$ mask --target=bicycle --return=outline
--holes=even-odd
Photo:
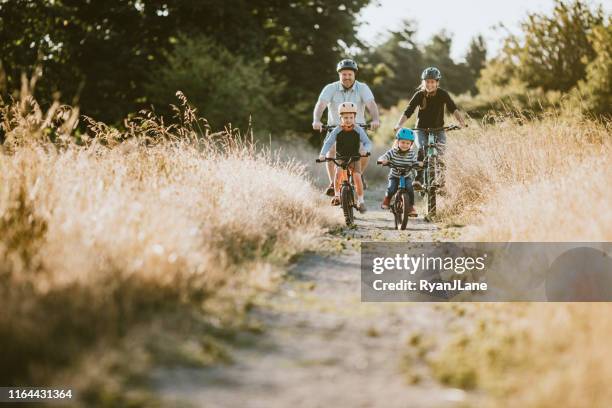
[[[441,145],[437,140],[437,132],[442,130],[449,131],[461,129],[461,127],[454,125],[438,128],[418,128],[412,130],[426,132],[428,136],[426,140],[425,145],[420,147],[423,157],[424,166],[423,175],[423,188],[420,193],[422,197],[427,196],[427,214],[425,218],[430,221],[436,214],[436,197],[438,193],[438,189],[442,187],[444,182],[443,178],[443,174],[440,167],[442,165],[438,159],[438,149]]]
[[[353,177],[350,164],[361,159],[361,158],[370,156],[369,152],[364,155],[358,155],[345,157],[327,158],[323,160],[316,159],[316,163],[322,163],[332,161],[336,166],[340,167],[347,172],[347,177],[342,181],[342,185],[340,189],[340,203],[345,219],[346,225],[350,226],[354,224],[354,214],[353,210],[357,208],[355,197],[355,191],[353,181]]]
[[[377,161],[377,164],[395,169],[399,172],[399,188],[392,198],[390,209],[394,216],[395,229],[402,230],[406,229],[409,217],[410,203],[408,191],[406,182],[410,182],[407,175],[413,170],[419,169],[422,167],[418,164],[414,164],[409,166],[397,166],[391,163],[384,164],[380,161]]]
[[[321,141],[320,140],[320,145],[323,145],[325,139],[331,130],[332,130],[338,126],[334,125],[327,125],[323,124],[319,133],[323,135],[325,135]],[[359,126],[363,128],[365,131],[371,130],[371,126],[370,122],[365,124],[355,124],[355,126]],[[367,183],[366,183],[364,174],[362,174],[362,178],[364,190],[367,190]],[[364,170],[366,169],[361,169]]]

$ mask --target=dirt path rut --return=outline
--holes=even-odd
[[[441,230],[419,218],[411,221],[407,231],[394,231],[391,213],[378,209],[378,202],[369,200],[367,214],[357,215],[356,228],[327,238],[330,246],[344,247],[340,253],[324,255],[307,253],[290,271],[288,278],[279,291],[254,312],[266,328],[252,346],[233,351],[235,364],[208,369],[181,369],[165,371],[158,390],[163,397],[179,406],[190,404],[203,407],[440,407],[466,406],[469,397],[461,390],[446,388],[433,380],[424,362],[406,357],[410,340],[443,336],[452,316],[446,309],[423,303],[361,303],[360,298],[360,256],[358,243],[363,240],[394,240],[428,241],[441,238]],[[368,196],[380,197],[380,193]]]

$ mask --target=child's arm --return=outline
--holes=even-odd
[[[372,147],[372,143],[367,134],[367,133],[364,129],[359,126],[356,127],[358,133],[359,133],[360,138],[360,142],[364,145],[364,148],[366,152],[371,152]]]
[[[392,149],[390,149],[382,155],[377,159],[377,161],[384,162],[389,162],[391,158],[391,153]]]
[[[326,138],[323,145],[321,150],[320,155],[324,157],[329,151],[333,145],[336,141],[338,135],[342,127],[338,126],[332,130]]]

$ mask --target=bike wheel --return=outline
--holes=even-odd
[[[402,206],[403,204],[401,199],[396,194],[396,196],[392,205],[392,211],[394,215],[394,217],[395,229],[399,230],[402,223],[402,219],[403,211]]]
[[[427,169],[427,181],[426,185],[427,195],[427,199],[428,217],[430,218],[436,215],[436,193],[437,195],[436,182],[437,169],[436,166],[436,158],[434,157],[428,160]]]
[[[399,198],[399,201],[402,202],[402,214],[401,218],[400,227],[401,230],[405,230],[407,226],[409,215],[410,204],[409,200],[409,196],[407,192],[402,192]]]
[[[353,200],[354,199],[352,191],[350,187],[344,186],[341,190],[341,204],[343,211],[345,219],[346,225],[349,226],[353,225],[354,221],[354,216],[353,209],[354,205]]]

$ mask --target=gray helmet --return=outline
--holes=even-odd
[[[337,65],[337,72],[347,69],[353,70],[354,72],[358,72],[358,67],[356,62],[350,59],[342,59]]]
[[[422,80],[430,79],[439,80],[440,80],[442,76],[440,70],[435,67],[428,67],[423,71],[421,76]]]

